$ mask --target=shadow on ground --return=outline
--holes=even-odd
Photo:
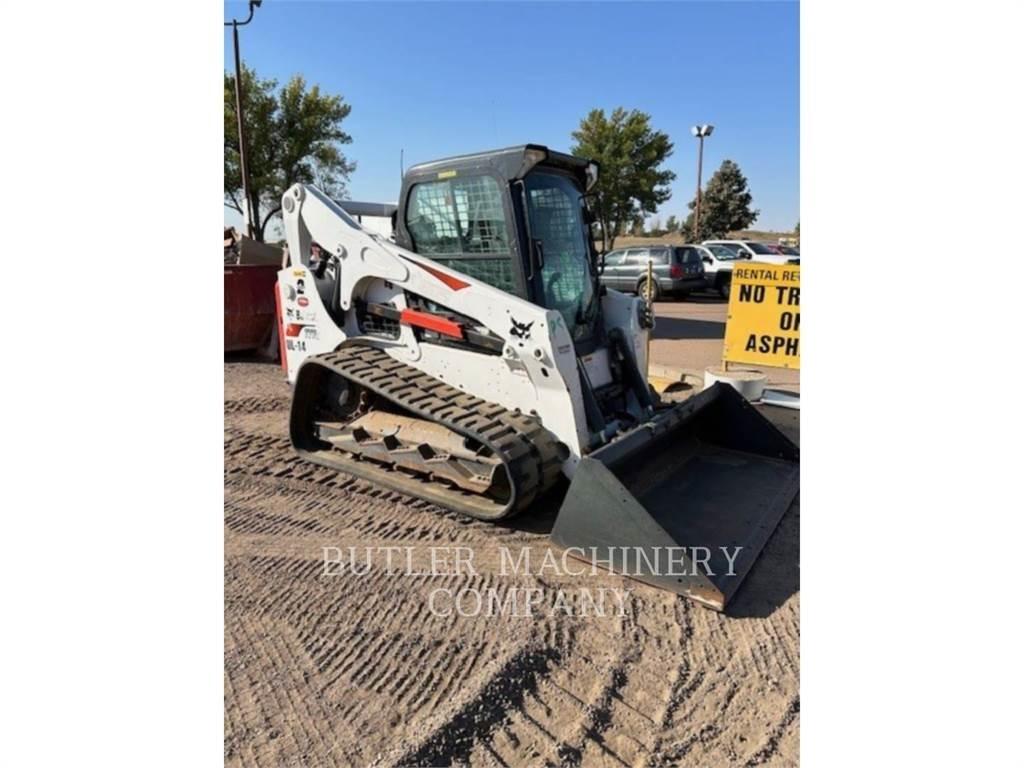
[[[661,300],[670,303],[684,303],[701,304],[725,304],[729,299],[723,298],[716,293],[700,293],[698,294],[692,293],[684,299],[676,299],[670,298]]]
[[[771,615],[793,595],[799,592],[799,561],[800,549],[799,494],[778,526],[741,586],[725,609],[726,616],[737,618],[765,618]]]
[[[726,608],[726,615],[738,618],[763,618],[769,616],[799,590],[800,530],[800,498],[799,493],[782,519],[742,585]],[[800,440],[800,410],[773,407],[758,407],[758,411],[771,421],[783,434],[799,446]]]
[[[542,498],[534,503],[527,512],[506,520],[496,521],[496,525],[507,529],[548,536],[550,534],[562,502],[569,486],[568,478],[562,477],[556,486]]]
[[[721,321],[716,321],[657,316],[653,337],[655,339],[677,340],[684,339],[712,339],[723,340],[725,335],[725,323]]]

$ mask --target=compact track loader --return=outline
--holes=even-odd
[[[733,390],[720,384],[674,406],[661,405],[646,381],[646,341],[653,319],[644,300],[599,287],[600,259],[592,241],[587,194],[597,179],[597,164],[534,144],[416,165],[405,174],[395,222],[395,243],[367,230],[314,186],[295,185],[281,202],[292,265],[280,272],[278,286],[287,374],[294,387],[290,429],[293,446],[304,458],[481,519],[495,520],[526,511],[565,474],[571,481],[552,531],[553,541],[574,556],[679,593],[720,611],[738,587],[798,490],[798,448]]]

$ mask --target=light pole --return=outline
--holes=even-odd
[[[700,211],[701,207],[702,163],[704,139],[712,134],[714,126],[709,124],[692,126],[691,133],[699,139],[696,202],[695,206],[693,234],[695,241],[699,236]]]
[[[230,22],[225,22],[225,26],[233,26],[233,35],[235,74],[235,95],[241,179],[247,214],[246,219],[247,235],[252,239],[254,234],[253,219],[255,213],[249,195],[249,176],[246,158],[247,146],[242,104],[243,100],[242,72],[240,62],[238,27],[246,25],[252,20],[255,8],[262,4],[262,0],[249,0],[248,7],[249,12],[247,18],[241,22],[235,19]]]

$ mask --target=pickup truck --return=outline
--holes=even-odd
[[[771,247],[761,242],[746,240],[705,240],[703,246],[723,246],[732,250],[741,257],[764,263],[777,264],[800,264],[800,256],[792,256],[778,253]]]
[[[699,252],[704,266],[706,287],[711,290],[718,293],[722,298],[728,298],[731,285],[732,270],[735,263],[747,259],[746,254],[740,253],[738,249],[729,246],[717,244],[704,244],[693,247]]]

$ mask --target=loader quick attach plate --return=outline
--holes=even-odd
[[[799,448],[734,390],[720,382],[580,460],[552,532],[552,540],[571,555],[657,587],[673,591],[717,610],[724,610],[799,490]]]

